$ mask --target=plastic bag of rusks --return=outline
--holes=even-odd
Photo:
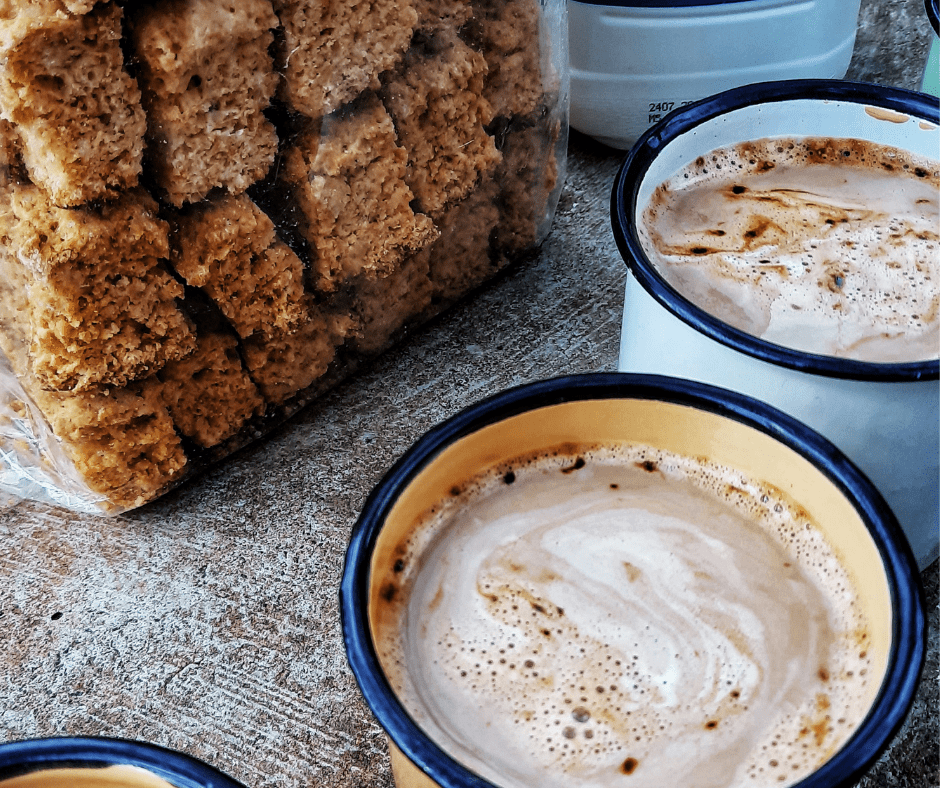
[[[565,173],[566,115],[564,0],[153,0],[147,2],[76,0],[0,0],[0,496],[38,499],[81,511],[119,512],[144,504],[264,433],[545,239]]]

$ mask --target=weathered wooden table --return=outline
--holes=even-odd
[[[309,408],[266,439],[145,509],[115,518],[78,515],[26,501],[0,512],[0,740],[57,735],[107,735],[149,740],[201,757],[252,788],[302,786],[391,786],[384,736],[362,701],[344,657],[336,598],[348,534],[368,491],[394,459],[428,428],[484,395],[512,385],[561,374],[616,369],[625,270],[613,242],[608,217],[610,185],[623,155],[574,134],[570,146],[569,174],[552,233],[542,249]],[[849,77],[917,88],[931,33],[920,0],[863,2],[859,39]],[[934,634],[922,692],[907,727],[863,785],[920,788],[937,784],[937,565],[926,572]]]

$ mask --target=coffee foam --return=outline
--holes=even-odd
[[[380,616],[377,650],[391,683],[414,718],[444,750],[499,786],[682,786],[686,788],[791,785],[831,756],[863,717],[877,687],[868,686],[867,633],[846,571],[806,515],[778,492],[708,463],[635,447],[540,459],[481,479],[419,526],[400,550],[401,558],[385,582],[382,598],[393,614]]]
[[[935,359],[940,353],[940,164],[903,151],[857,139],[763,139],[711,152],[692,163],[657,188],[643,214],[640,231],[644,249],[666,279],[683,296],[730,325],[773,343],[817,354],[884,363]]]

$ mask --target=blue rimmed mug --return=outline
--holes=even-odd
[[[245,788],[241,784],[209,765],[184,753],[145,742],[118,738],[77,736],[30,739],[0,743],[0,788]]]
[[[901,725],[913,699],[926,651],[926,626],[919,577],[910,548],[889,507],[867,478],[834,446],[812,430],[770,406],[728,390],[674,378],[611,373],[572,376],[537,382],[499,393],[470,407],[428,432],[397,461],[371,493],[351,534],[341,589],[341,612],[347,656],[365,699],[388,736],[395,783],[400,788],[493,788],[500,780],[487,779],[453,756],[413,719],[389,682],[391,667],[383,665],[376,648],[379,627],[387,626],[388,582],[398,573],[402,546],[425,514],[477,473],[559,446],[634,443],[690,457],[703,457],[785,491],[816,522],[852,576],[859,578],[859,600],[871,628],[868,642],[872,695],[868,713],[843,747],[797,784],[801,788],[834,788],[852,785],[878,757]],[[433,670],[433,665],[414,665],[409,670]]]

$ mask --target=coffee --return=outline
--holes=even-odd
[[[452,497],[420,520],[394,553],[399,557],[379,584],[381,609],[373,613],[377,650],[387,677],[408,711],[439,746],[480,775],[505,788],[529,786],[786,786],[804,777],[839,749],[865,715],[878,688],[868,681],[868,635],[851,578],[804,510],[780,491],[717,464],[638,446],[568,447],[495,468],[453,491]]]
[[[690,301],[735,328],[778,345],[812,353],[879,363],[910,362],[937,358],[940,353],[940,164],[899,149],[854,139],[806,138],[759,140],[713,151],[695,160],[655,190],[639,224],[644,248],[669,284]]]

